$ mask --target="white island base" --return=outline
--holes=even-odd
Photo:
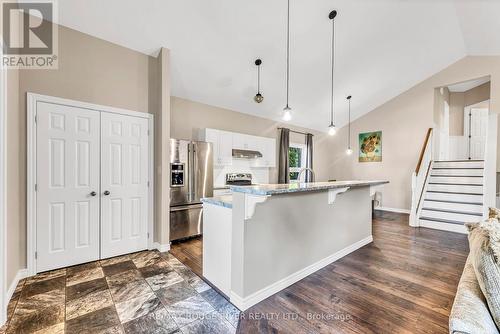
[[[241,310],[245,310],[277,292],[372,241],[372,217],[371,196],[374,192],[374,187],[386,183],[381,181],[363,182],[354,182],[308,183],[307,188],[292,188],[285,192],[282,185],[255,187],[233,187],[233,199],[204,199],[203,255],[203,276],[226,295],[234,305]],[[314,188],[310,185],[322,185]]]

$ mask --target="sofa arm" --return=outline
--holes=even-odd
[[[465,334],[488,333],[495,334],[499,332],[489,311],[485,298],[482,293],[474,272],[471,261],[467,259],[464,270],[458,285],[457,291],[449,319],[449,329],[451,334]]]

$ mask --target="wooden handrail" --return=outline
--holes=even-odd
[[[430,136],[432,132],[433,128],[429,128],[427,132],[425,140],[423,146],[421,150],[420,155],[417,166],[415,171],[415,175],[416,173],[418,176],[419,170],[420,170],[424,155]]]

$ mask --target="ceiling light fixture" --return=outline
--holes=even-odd
[[[348,97],[347,95],[348,105],[348,118],[348,147],[346,151],[347,156],[348,155],[350,155],[354,152],[353,151],[351,148],[351,139],[350,141],[351,135],[351,100],[352,96],[350,94]]]
[[[290,0],[287,0],[287,29],[286,27],[287,32],[286,55],[286,105],[284,109],[283,108],[283,113],[282,117],[284,121],[290,121],[292,117],[291,110],[289,106],[289,71],[290,65],[289,67],[290,39]]]
[[[337,12],[338,11],[334,10],[329,13],[329,19],[331,19],[332,23],[332,41],[331,64],[331,112],[330,123],[328,133],[331,137],[332,136],[336,134],[336,129],[334,121],[334,76],[335,54],[335,39],[334,18],[337,16]]]
[[[262,102],[264,98],[260,92],[260,65],[262,64],[262,60],[261,59],[257,59],[255,62],[256,67],[257,65],[258,73],[258,91],[254,98],[254,100],[256,103],[260,103]]]

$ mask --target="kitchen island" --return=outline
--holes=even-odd
[[[203,276],[228,297],[232,303],[241,310],[245,310],[255,304],[372,241],[372,209],[371,198],[377,189],[388,181],[341,181],[339,182],[325,182],[263,185],[255,186],[231,186],[232,196],[223,196],[203,199],[204,212],[203,243]]]

